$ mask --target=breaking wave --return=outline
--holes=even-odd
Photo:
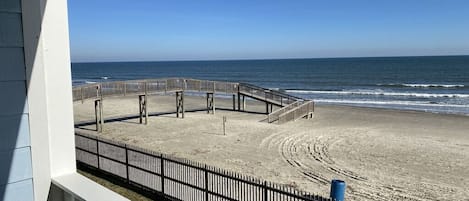
[[[464,88],[465,86],[466,85],[456,84],[406,84],[408,83],[398,84],[391,83],[389,84],[376,84],[379,86],[397,87],[403,87],[420,88]]]
[[[349,95],[361,95],[384,96],[405,96],[410,97],[433,98],[469,98],[469,94],[453,94],[447,93],[449,94],[443,93],[425,93],[403,92],[387,92],[379,90],[364,90],[336,91],[327,91],[305,90],[286,90],[287,93],[304,94],[326,94]]]

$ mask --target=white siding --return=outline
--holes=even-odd
[[[25,147],[6,151],[0,152],[0,161],[11,161],[8,163],[0,163],[0,172],[7,172],[10,174],[0,174],[0,185],[15,183],[19,181],[30,179],[32,178],[31,155],[29,147]]]
[[[26,71],[23,44],[21,4],[21,0],[0,0],[0,92],[2,95],[0,99],[0,171],[0,199],[6,201],[30,201],[34,200],[33,181],[31,155],[31,149],[27,100]]]
[[[25,180],[9,184],[9,185],[4,186],[0,186],[0,189],[5,189],[5,193],[3,196],[2,201],[30,201],[34,199],[33,196],[33,190],[32,179],[29,179]]]

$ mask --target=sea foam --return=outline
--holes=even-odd
[[[385,96],[405,96],[410,97],[433,98],[469,98],[469,94],[461,94],[431,93],[427,93],[405,92],[387,92],[380,90],[361,90],[339,91],[327,91],[305,90],[286,90],[287,93],[306,94],[327,94],[350,95],[362,95]]]
[[[376,84],[379,86],[387,86],[398,87],[402,87],[421,88],[461,88],[465,87],[465,85],[459,84],[421,84],[417,84],[407,83],[397,84],[391,83],[389,84]]]

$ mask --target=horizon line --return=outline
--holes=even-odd
[[[71,63],[108,63],[129,62],[136,62],[134,63],[141,62],[192,62],[201,61],[199,62],[206,61],[247,61],[280,60],[290,60],[313,59],[342,59],[365,58],[396,58],[400,57],[404,58],[417,57],[460,57],[469,56],[464,54],[455,54],[453,55],[415,55],[411,56],[407,55],[399,56],[400,55],[390,56],[364,56],[332,57],[300,57],[278,58],[250,58],[228,59],[185,59],[163,60],[127,60],[105,61],[71,61]]]

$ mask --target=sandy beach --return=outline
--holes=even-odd
[[[247,101],[247,112],[232,111],[232,99],[216,98],[217,111],[215,115],[205,113],[205,97],[185,96],[185,119],[175,118],[175,96],[149,96],[149,113],[162,114],[150,116],[148,125],[138,124],[138,119],[128,119],[106,123],[100,136],[120,141],[175,156],[197,161],[275,182],[290,185],[306,191],[328,196],[330,179],[341,179],[347,182],[346,200],[469,200],[469,116],[463,116],[407,111],[339,106],[318,105],[313,119],[304,119],[280,125],[265,123],[265,104],[254,101]],[[105,119],[111,119],[138,114],[138,97],[128,97],[111,98],[103,100]],[[92,101],[74,102],[75,122],[88,122],[94,120],[94,106]],[[94,124],[77,128],[80,132],[94,133]],[[227,116],[226,135],[223,134],[222,117]]]

